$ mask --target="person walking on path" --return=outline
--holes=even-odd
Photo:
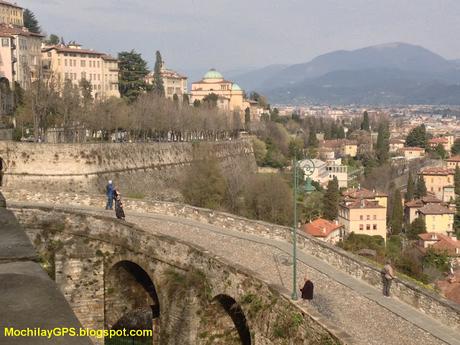
[[[304,300],[311,300],[313,299],[314,285],[311,280],[310,281],[306,275],[304,278],[304,284],[299,286],[301,293],[301,298]]]
[[[124,210],[123,203],[121,199],[121,194],[117,191],[115,191],[115,213],[117,218],[123,220],[125,220],[125,215]]]
[[[382,270],[383,291],[383,295],[387,297],[390,297],[390,290],[392,282],[392,281],[395,277],[394,269],[393,268],[390,260],[387,260],[385,265]]]
[[[109,180],[107,185],[106,188],[107,203],[106,204],[106,210],[112,210],[113,208],[114,190],[115,190],[113,185],[112,180]]]

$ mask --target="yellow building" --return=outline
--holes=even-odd
[[[446,164],[447,168],[454,169],[458,166],[460,166],[460,155],[456,155],[448,159],[446,159]]]
[[[343,139],[338,139],[334,140],[324,140],[320,142],[320,148],[325,149],[329,149],[334,150],[336,156],[345,156],[356,157],[358,152],[358,145],[356,141]]]
[[[455,212],[444,206],[440,204],[427,204],[418,210],[419,216],[424,219],[426,226],[427,232],[432,232],[441,233],[445,235],[449,235],[453,232],[454,214]]]
[[[23,8],[15,4],[5,1],[0,0],[0,23],[2,24],[15,25],[13,26],[23,27],[24,25],[23,12]]]
[[[70,80],[74,85],[78,86],[81,80],[88,80],[92,87],[92,94],[95,99],[103,99],[111,97],[120,97],[118,86],[118,60],[106,54],[87,49],[82,49],[81,45],[74,43],[67,45],[46,46],[42,49],[43,69],[47,76],[56,80],[59,85],[63,86],[66,80]]]
[[[182,100],[184,94],[187,94],[188,90],[187,81],[187,77],[180,74],[172,70],[166,69],[163,65],[161,69],[161,74],[164,86],[165,94],[166,97],[172,99],[175,94]],[[154,76],[154,72],[152,71],[147,75],[145,79],[148,84],[153,84]]]
[[[214,69],[210,69],[200,81],[192,83],[191,96],[191,102],[199,101],[202,102],[205,97],[211,94],[216,94],[218,97],[217,106],[221,109],[227,111],[236,111],[243,113],[246,108],[251,106],[244,98],[244,92],[237,84],[227,80],[218,72]]]
[[[16,81],[22,88],[27,89],[31,83],[39,78],[41,69],[41,47],[43,35],[30,32],[26,27],[21,28],[13,25],[0,24],[1,47],[0,48],[0,77],[7,78],[13,88]]]
[[[401,150],[406,160],[419,159],[424,157],[425,155],[425,149],[417,147],[405,147],[401,149]]]
[[[436,197],[444,202],[450,202],[451,200],[455,200],[454,186],[454,169],[438,167],[430,167],[422,170],[420,174],[424,179],[426,187],[428,192],[435,194]]]
[[[349,234],[352,233],[373,236],[378,235],[385,239],[386,239],[387,230],[386,225],[386,207],[381,206],[378,201],[374,200],[360,199],[357,200],[349,199],[342,201],[339,205],[339,223],[344,226],[345,234]]]

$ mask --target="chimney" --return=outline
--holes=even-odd
[[[361,208],[364,208],[365,206],[365,202],[362,198],[361,200]]]

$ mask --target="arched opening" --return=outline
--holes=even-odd
[[[121,341],[127,341],[131,343],[142,344],[152,344],[157,342],[159,333],[159,326],[160,306],[158,296],[153,282],[149,275],[142,267],[135,263],[130,261],[120,261],[113,266],[107,273],[105,281],[105,326],[107,329],[148,330],[153,330],[153,337],[140,337],[125,339],[106,339],[106,344],[117,344]]]
[[[239,344],[248,345],[252,344],[250,331],[243,311],[240,306],[232,297],[222,294],[215,297],[210,305],[202,312],[198,335],[198,344],[208,344],[211,340],[213,345]]]

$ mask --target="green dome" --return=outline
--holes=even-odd
[[[233,83],[232,86],[232,91],[242,91],[241,87],[237,84],[235,83]]]
[[[218,72],[214,69],[210,69],[204,76],[203,79],[223,79],[223,76]]]

